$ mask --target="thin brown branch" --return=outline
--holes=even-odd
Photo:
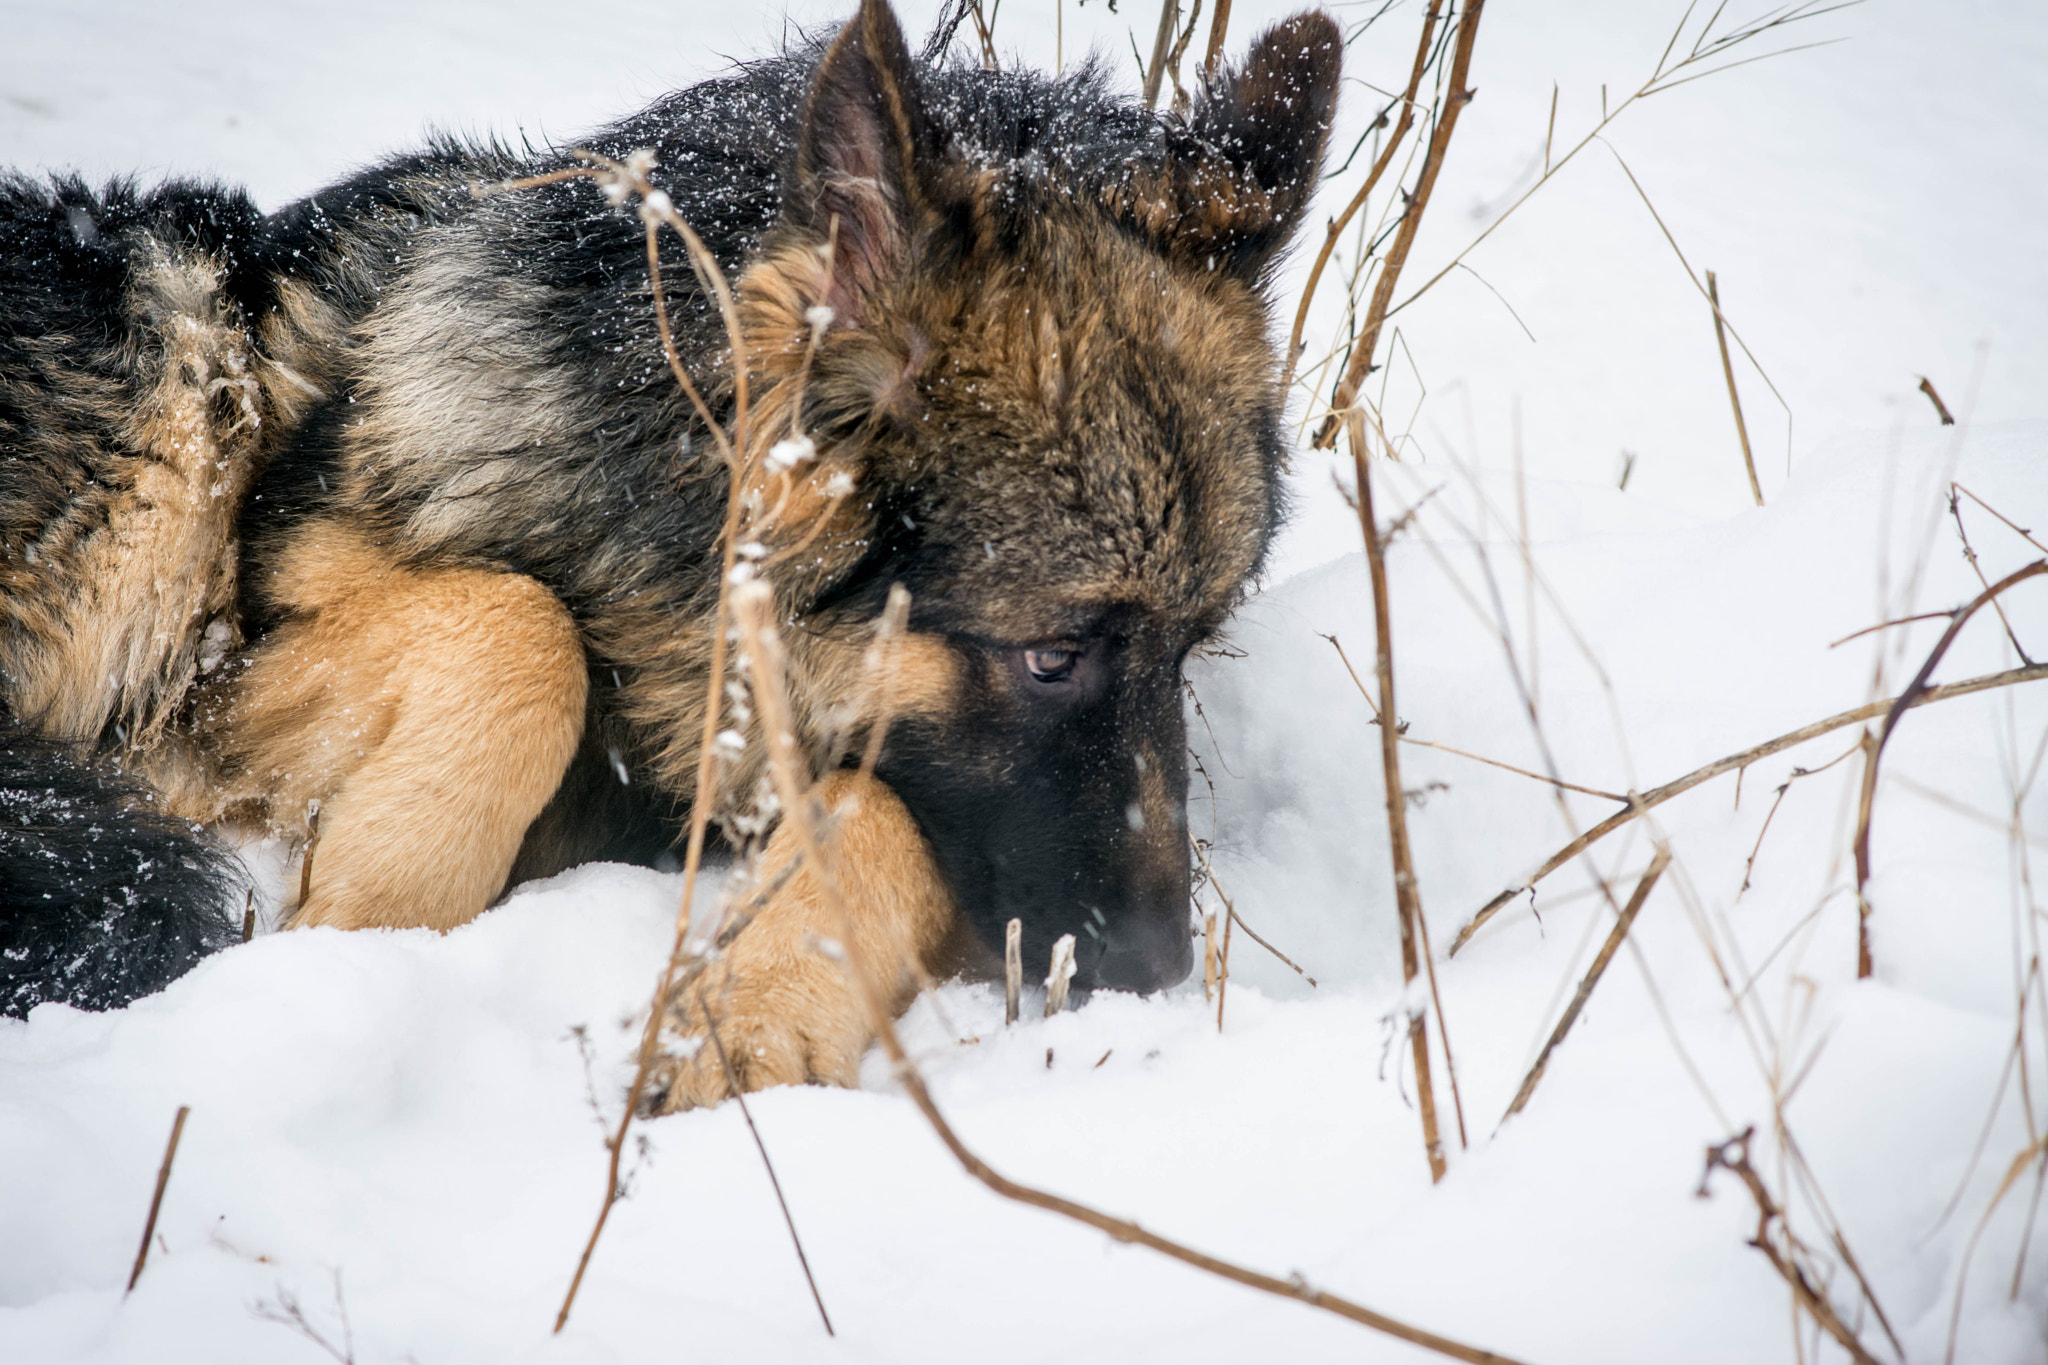
[[[1947,619],[1952,615],[1948,610],[1922,613],[1881,622],[1871,626],[1860,629],[1831,642],[1827,647],[1833,650],[1841,645],[1870,634],[1907,624],[1934,619]]]
[[[1805,44],[1776,50],[1681,77],[1678,72],[1785,24],[1812,19],[1861,1],[1851,0],[1846,4],[1818,7],[1812,4],[1796,5],[1769,18],[1741,27],[1709,43],[1698,43],[1690,54],[1668,69],[1665,64],[1691,15],[1690,5],[1648,80],[1610,110],[1603,84],[1601,120],[1553,164],[1549,158],[1550,139],[1546,136],[1546,167],[1542,175],[1455,255],[1450,261],[1387,313],[1390,318],[1407,309],[1453,271],[1524,204],[1558,174],[1630,107],[1653,95],[1752,62],[1778,57],[1828,43]]]
[[[2019,526],[1973,492],[1958,483],[1951,483],[1951,489],[1969,498],[1994,517],[2043,553],[2048,555],[2048,546],[2034,538],[2030,530]]]
[[[770,774],[804,855],[812,866],[825,910],[837,919],[848,975],[902,1086],[945,1147],[971,1176],[1002,1197],[1058,1214],[1108,1234],[1117,1241],[1140,1245],[1235,1283],[1298,1301],[1449,1357],[1479,1365],[1518,1365],[1511,1358],[1428,1332],[1338,1296],[1315,1289],[1298,1276],[1283,1280],[1216,1258],[1075,1201],[1010,1180],[995,1170],[964,1144],[939,1109],[895,1027],[891,1004],[865,960],[835,873],[831,847],[822,843],[802,767],[790,735],[787,699],[781,684],[780,647],[766,621],[766,591],[749,591],[738,598],[736,616],[754,674],[755,700],[769,745]]]
[[[1363,325],[1333,399],[1331,414],[1325,419],[1312,444],[1319,449],[1335,449],[1342,414],[1355,406],[1361,386],[1370,370],[1398,279],[1417,235],[1459,116],[1476,93],[1468,84],[1469,68],[1485,0],[1469,0],[1458,22],[1448,88],[1434,124],[1423,163],[1378,276]]]
[[[1897,702],[1890,698],[1846,711],[1714,762],[1634,798],[1630,806],[1590,828],[1543,862],[1523,883],[1506,889],[1480,909],[1458,934],[1446,952],[1452,957],[1505,905],[1595,843],[1651,809],[1714,778],[1811,739],[1886,714]],[[2048,678],[2048,665],[2033,665],[1926,689],[1907,704],[1917,706],[1981,691]]]
[[[1403,743],[1434,749],[1504,770],[1563,789],[1627,805],[1630,798],[1624,795],[1567,782],[1451,746],[1401,733],[1400,738]],[[1356,686],[1374,710],[1375,724],[1380,723],[1377,708],[1349,660],[1336,636],[1327,634],[1322,637],[1329,641],[1337,650]]]
[[[1865,892],[1870,872],[1870,832],[1878,773],[1883,749],[1906,711],[1927,689],[1932,673],[1964,625],[1982,607],[2018,583],[2048,572],[2048,558],[2022,567],[1986,589],[1960,610],[1929,654],[1915,677],[1887,711],[1882,729],[1870,749],[1860,794],[1858,827],[1854,847],[1858,912],[1858,978],[1868,978],[1873,972],[1868,930],[1871,908]]]
[[[1372,165],[1364,181],[1344,210],[1328,224],[1325,236],[1304,285],[1290,332],[1280,387],[1283,392],[1291,385],[1300,351],[1309,308],[1325,268],[1343,231],[1363,208],[1412,127],[1418,90],[1430,63],[1434,35],[1443,0],[1429,0],[1408,85],[1397,102],[1400,112],[1393,132]],[[1384,125],[1387,111],[1382,111],[1374,126]]]
[[[1738,1177],[1748,1189],[1758,1209],[1758,1225],[1749,1245],[1762,1252],[1791,1289],[1796,1303],[1849,1353],[1856,1365],[1880,1365],[1842,1320],[1805,1264],[1806,1250],[1791,1233],[1783,1212],[1750,1162],[1749,1147],[1755,1131],[1753,1126],[1726,1142],[1709,1147],[1699,1195],[1706,1198],[1707,1181],[1714,1169],[1725,1169]]]
[[[650,281],[664,353],[672,371],[718,443],[728,469],[727,508],[721,531],[719,590],[711,621],[712,647],[681,892],[670,949],[654,991],[638,1049],[635,1072],[615,1131],[609,1137],[606,1185],[599,1212],[578,1261],[553,1328],[557,1334],[564,1328],[596,1247],[621,1192],[619,1172],[629,1130],[658,1055],[661,1024],[684,958],[710,817],[719,784],[715,740],[722,716],[731,582],[736,561],[744,475],[743,458],[748,411],[748,356],[732,297],[718,265],[664,195],[650,203],[657,192],[645,176],[653,158],[636,155],[623,164],[588,153],[577,154],[603,174],[593,176],[579,168],[554,175],[555,180],[580,173],[596,179],[609,196],[640,195],[649,238]],[[712,417],[688,379],[667,325],[653,232],[656,217],[682,234],[701,285],[717,300],[726,330],[734,375],[734,419],[730,436]]]
[[[1962,546],[1964,558],[1980,581],[1980,587],[1989,589],[1989,582],[1967,533],[1961,514],[1958,486],[1952,483],[1948,503]],[[2015,651],[2023,664],[2034,662],[2020,641],[2001,603],[1994,600],[1992,604]]]
[[[1503,1123],[1524,1108],[1543,1076],[1552,1053],[1560,1046],[1575,1023],[1614,956],[1627,936],[1634,921],[1672,857],[1668,847],[1659,846],[1655,856],[1580,983],[1573,997],[1537,1058],[1530,1068],[1502,1119]]]
[[[1349,410],[1349,437],[1357,481],[1358,517],[1364,541],[1373,601],[1376,636],[1376,673],[1383,782],[1395,890],[1404,983],[1412,983],[1418,974],[1418,926],[1423,914],[1406,825],[1406,802],[1400,776],[1392,651],[1389,596],[1383,550],[1373,506],[1364,423],[1354,408]],[[1426,1151],[1433,1182],[1442,1180],[1447,1168],[1438,1129],[1425,1023],[1420,1015],[1410,1015],[1408,1026]],[[1430,962],[1431,1000],[1441,1024],[1442,1015]]]
[[[1743,415],[1727,342],[1725,323],[1719,298],[1715,272],[1710,269],[1705,272],[1707,294],[1712,307],[1717,343],[1747,476],[1756,505],[1762,507],[1764,502]]]
[[[158,1173],[139,1248],[124,1294],[132,1292],[144,1268],[175,1156],[190,1107],[182,1105],[177,1110]]]
[[[1737,901],[1750,888],[1753,869],[1768,831],[1780,806],[1797,780],[1827,771],[1861,750],[1860,742],[1814,770],[1795,766],[1788,775],[1786,781],[1777,788],[1773,803],[1761,827],[1745,866],[1744,880],[1737,894]],[[1741,779],[1738,774],[1738,792]]]
[[[1312,988],[1320,984],[1298,964],[1252,929],[1234,909],[1234,905],[1221,886],[1214,873],[1201,842],[1190,836],[1190,845],[1201,864],[1209,884],[1215,888],[1224,905],[1231,922],[1246,929],[1248,936],[1280,961],[1305,979]]]
[[[1179,7],[1178,0],[1162,0],[1161,14],[1151,57],[1144,74],[1143,97],[1146,109],[1156,108],[1167,64],[1168,56],[1178,27]]]
[[[1919,381],[1918,387],[1930,400],[1937,411],[1941,426],[1955,426],[1955,420],[1928,377],[1922,376]]]
[[[1205,76],[1213,79],[1219,68],[1233,0],[1217,0],[1211,23],[1203,67]]]
[[[836,1336],[804,1251],[800,1238],[768,1152],[745,1100],[744,1089],[722,1044],[707,997],[700,986],[698,990],[698,1002],[709,1038],[718,1056],[730,1089],[757,1148],[784,1219],[803,1273],[828,1336]]]

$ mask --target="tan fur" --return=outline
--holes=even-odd
[[[81,743],[95,739],[110,722],[124,725],[127,747],[141,750],[157,737],[199,670],[206,629],[215,622],[209,662],[237,642],[233,633],[236,566],[234,523],[255,473],[265,405],[263,388],[241,331],[219,298],[218,267],[207,258],[161,251],[136,284],[129,311],[155,321],[163,352],[153,387],[125,418],[123,444],[134,453],[131,483],[65,571],[74,593],[62,602],[45,604],[39,647],[15,679],[17,711],[37,718],[45,734]]]
[[[869,1015],[849,974],[849,956],[838,947],[847,928],[822,897],[813,869],[801,865],[699,983],[721,1043],[744,1089],[812,1082],[857,1085],[860,1058],[874,1036]],[[822,782],[818,793],[837,816],[831,833],[835,865],[857,952],[897,1013],[914,997],[920,977],[936,967],[954,927],[953,904],[911,814],[884,785],[843,771]],[[695,994],[677,1003],[684,1035],[706,1040],[657,1079],[661,1112],[719,1103],[732,1092],[717,1051],[705,1037],[702,1011]],[[772,886],[802,851],[798,837],[787,820],[772,837],[760,861],[760,884]]]
[[[580,738],[588,683],[574,624],[558,600],[531,579],[503,572],[402,568],[355,531],[327,524],[305,532],[283,561],[275,591],[302,612],[262,645],[219,721],[231,784],[221,800],[261,808],[278,829],[302,830],[308,801],[321,801],[310,896],[294,913],[295,925],[452,928],[474,917],[500,892],[528,826],[557,787]]]

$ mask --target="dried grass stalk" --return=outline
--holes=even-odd
[[[144,1268],[184,1125],[190,1112],[190,1107],[181,1105],[177,1110],[157,1177],[137,1255],[123,1294],[133,1291]]]
[[[1820,736],[1885,714],[1902,699],[1886,699],[1840,713],[1706,765],[1674,781],[1632,797],[1632,805],[1588,829],[1543,862],[1522,884],[1506,889],[1480,909],[1460,931],[1446,952],[1452,957],[1508,903],[1592,845],[1653,808],[1722,774],[1743,769],[1756,761]],[[2048,678],[2048,665],[2035,665],[1928,688],[1904,703],[1907,708],[1991,689]]]
[[[1503,1117],[1503,1123],[1524,1108],[1544,1074],[1551,1054],[1562,1044],[1625,938],[1671,858],[1669,848],[1661,846],[1582,980],[1577,990],[1536,1060],[1529,1070]]]

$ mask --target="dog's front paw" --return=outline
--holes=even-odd
[[[813,949],[803,962],[771,950],[748,953],[744,936],[729,959],[707,973],[670,1007],[669,1050],[653,1074],[646,1103],[649,1112],[659,1114],[718,1104],[736,1092],[807,1083],[852,1087],[858,1084],[860,1059],[874,1036],[864,1009],[842,964]]]

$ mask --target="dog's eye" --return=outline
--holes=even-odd
[[[1025,667],[1035,681],[1048,684],[1061,682],[1069,679],[1080,656],[1078,651],[1066,649],[1026,649],[1023,654]]]

